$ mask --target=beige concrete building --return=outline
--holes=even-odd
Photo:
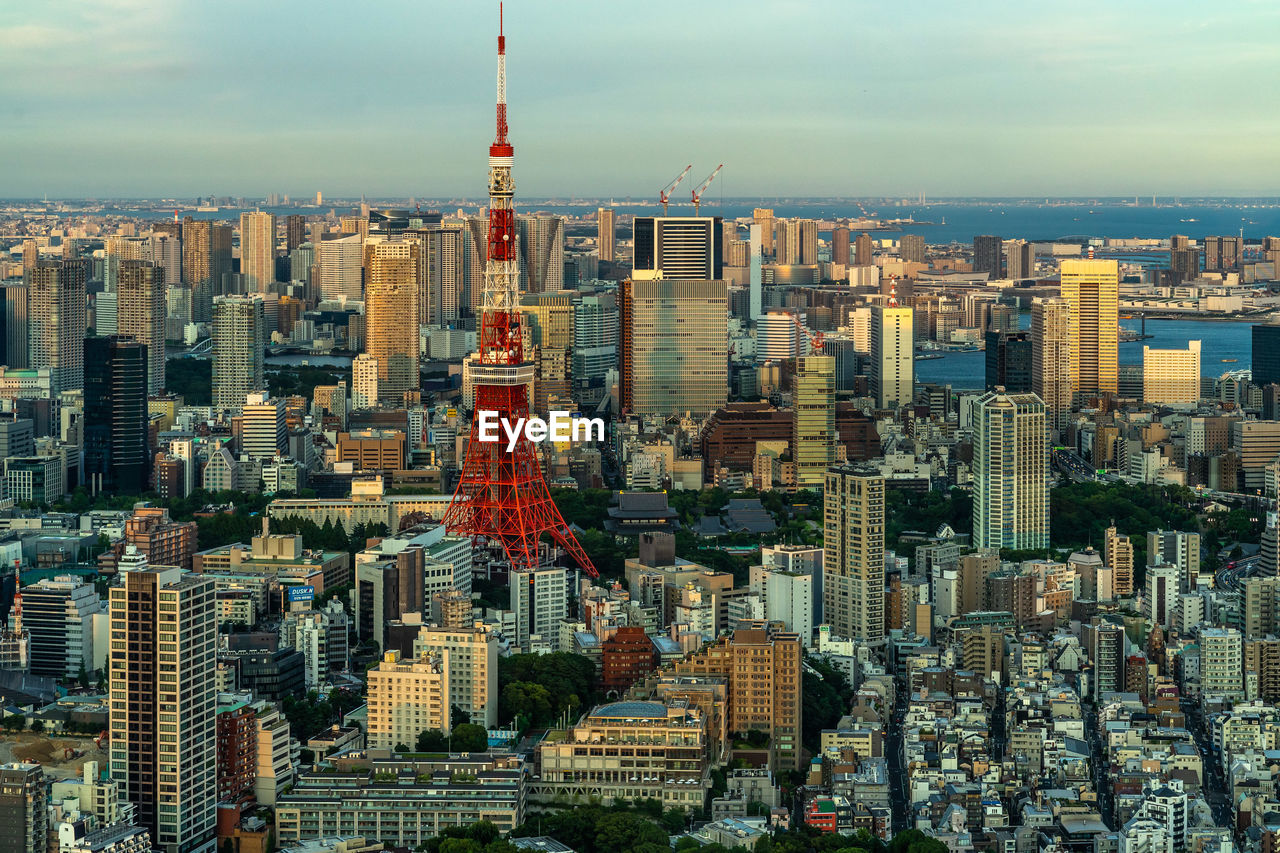
[[[165,386],[165,343],[166,293],[164,269],[149,262],[127,260],[120,263],[117,275],[118,299],[117,334],[130,337],[147,346],[147,382],[148,396],[162,393]]]
[[[763,622],[755,622],[748,628],[740,628],[675,665],[676,673],[683,676],[719,676],[727,679],[727,707],[728,730],[732,732],[761,731],[768,733],[772,767],[776,769],[799,769],[801,765],[802,702],[800,692],[802,647],[798,633],[768,629]]]
[[[405,392],[419,390],[421,386],[419,371],[420,343],[419,328],[415,320],[419,314],[418,299],[421,290],[419,263],[420,244],[416,241],[398,241],[365,244],[365,305],[366,335],[365,352],[378,361],[378,398],[399,402]]]
[[[1032,390],[1045,404],[1046,422],[1051,429],[1060,430],[1065,428],[1072,402],[1072,385],[1070,311],[1068,304],[1063,299],[1035,299],[1032,306]]]
[[[1047,547],[1049,534],[1049,459],[1044,403],[1034,394],[1009,394],[990,392],[972,402],[971,417],[974,431],[973,466],[973,546],[980,549],[1002,549],[1034,550]]]
[[[110,590],[112,648],[110,652],[110,751],[112,776],[121,786],[123,795],[137,806],[136,823],[149,830],[156,851],[175,853],[214,839],[216,818],[216,623],[213,579],[174,568],[126,572],[123,583]]]
[[[1061,296],[1069,304],[1073,390],[1077,400],[1085,400],[1105,394],[1116,394],[1118,389],[1118,263],[1113,260],[1093,260],[1076,259],[1061,261]]]
[[[879,409],[895,409],[912,403],[914,392],[914,310],[909,307],[899,307],[895,298],[891,298],[887,306],[872,306],[870,329],[870,393]]]
[[[534,411],[545,415],[551,409],[567,409],[572,393],[572,366],[574,343],[574,294],[569,290],[522,295],[521,308],[531,350],[526,349],[526,357],[534,361],[535,371],[534,393],[531,402]]]
[[[623,282],[621,305],[622,328],[621,357],[622,407],[636,414],[675,415],[687,412],[704,417],[725,404],[728,388],[727,290],[725,280],[658,279]]]
[[[268,292],[275,279],[276,217],[272,214],[260,211],[241,213],[240,218],[240,269],[245,281],[246,290],[253,292]]]
[[[615,237],[616,233],[615,214],[613,210],[608,208],[598,208],[597,217],[598,231],[597,235],[598,257],[600,261],[615,261]]]
[[[823,485],[827,469],[836,462],[835,391],[835,358],[824,354],[798,357],[796,366],[792,451],[796,469],[796,483],[800,488],[819,487]]]
[[[678,699],[670,702],[624,701],[598,706],[568,730],[550,731],[537,750],[537,773],[529,796],[540,800],[599,801],[657,798],[665,807],[702,808],[710,785],[706,723],[701,713]]]
[[[1117,598],[1131,597],[1134,593],[1133,558],[1133,548],[1131,540],[1127,535],[1119,534],[1113,524],[1104,532],[1104,564],[1112,569],[1113,594]]]
[[[1187,405],[1196,403],[1200,397],[1201,359],[1201,340],[1191,340],[1186,349],[1156,349],[1149,346],[1143,346],[1143,402],[1150,404]]]
[[[452,628],[424,626],[413,644],[416,658],[443,656],[448,662],[449,706],[456,706],[468,714],[470,722],[490,728],[496,727],[498,720],[498,641],[496,635],[481,623],[469,628]]]
[[[884,478],[875,470],[846,466],[829,469],[826,476],[824,507],[824,529],[825,533],[823,597],[825,618],[836,634],[846,639],[876,641],[885,637],[884,605]]]
[[[450,661],[447,651],[414,660],[402,660],[399,651],[385,652],[381,662],[368,671],[368,745],[370,749],[394,749],[402,745],[412,750],[419,733],[428,730],[437,730],[447,735],[450,731],[449,682]]]

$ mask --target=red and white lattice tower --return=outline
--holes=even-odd
[[[524,358],[518,286],[518,264],[514,215],[513,147],[507,140],[505,69],[505,44],[500,3],[500,30],[498,38],[496,137],[489,151],[489,201],[487,253],[479,327],[479,359],[471,365],[475,396],[475,411],[494,411],[498,419],[514,425],[529,414],[528,390],[533,380],[533,364]],[[506,441],[479,441],[479,418],[473,417],[461,478],[443,522],[449,532],[501,543],[513,570],[536,569],[540,565],[538,544],[545,533],[593,578],[599,576],[551,499],[535,446],[523,435],[510,453]]]

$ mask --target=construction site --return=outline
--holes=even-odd
[[[103,767],[107,766],[108,758],[105,738],[85,735],[48,735],[30,732],[0,734],[0,764],[15,762],[40,763],[46,775],[58,779],[79,777],[85,761],[97,761]]]

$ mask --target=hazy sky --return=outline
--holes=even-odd
[[[724,162],[714,195],[981,195],[1280,194],[1280,115],[1273,98],[1280,71],[1280,2],[1213,2],[861,2],[833,0],[513,0],[506,5],[510,115],[519,196],[651,196],[689,162],[695,167],[682,190]],[[0,0],[0,196],[266,194],[481,196],[493,127],[497,4],[472,0],[340,3],[282,0]]]

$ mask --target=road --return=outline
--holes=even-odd
[[[893,830],[895,834],[907,829],[910,824],[909,820],[902,719],[905,715],[908,697],[906,684],[899,679],[895,679],[895,706],[889,720],[887,751],[889,756],[891,809],[893,816]]]
[[[1242,579],[1253,575],[1257,570],[1262,555],[1258,554],[1235,561],[1220,569],[1215,575],[1214,582],[1216,588],[1233,591],[1240,591],[1242,587]]]
[[[1234,826],[1233,815],[1220,762],[1207,730],[1198,704],[1192,700],[1183,697],[1181,705],[1187,721],[1187,727],[1195,739],[1201,755],[1204,772],[1203,793],[1213,812],[1215,823],[1221,826]]]

